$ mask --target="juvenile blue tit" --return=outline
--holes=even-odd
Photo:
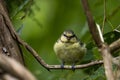
[[[77,37],[72,30],[67,30],[65,31],[64,31],[60,38],[58,40],[54,45],[54,50],[57,56],[60,60],[62,64],[61,67],[65,68],[64,67],[65,62],[67,64],[73,65],[71,66],[74,67],[74,65],[78,62],[80,62],[84,55],[85,55],[86,51],[85,43],[84,45]]]

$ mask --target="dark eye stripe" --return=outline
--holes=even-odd
[[[71,36],[68,36],[65,34],[62,35],[65,36],[67,38],[72,39],[70,38],[76,37],[75,34]]]

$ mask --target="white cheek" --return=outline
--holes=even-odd
[[[68,41],[66,37],[62,36],[61,37],[61,41],[66,42]]]
[[[70,42],[77,42],[77,39],[76,38],[72,38],[71,40],[70,38]]]

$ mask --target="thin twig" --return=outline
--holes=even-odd
[[[103,32],[104,28],[106,19],[106,0],[104,0],[104,13],[103,22],[102,29],[102,33],[105,33]]]
[[[104,41],[104,40],[101,30],[99,25],[97,24],[96,26],[100,37],[102,44]]]
[[[34,49],[25,42],[19,38],[17,34],[15,34],[17,39],[19,43],[25,47],[35,58],[41,65],[49,71],[48,63],[47,65],[45,62],[38,54]]]

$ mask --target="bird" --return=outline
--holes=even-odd
[[[57,56],[59,59],[61,63],[61,68],[64,68],[64,64],[68,64],[71,65],[73,70],[74,70],[74,68],[75,64],[81,61],[85,54],[87,49],[86,48],[85,44],[82,42],[80,40],[75,34],[72,30],[65,30],[57,41],[55,42],[54,47],[54,51]]]

